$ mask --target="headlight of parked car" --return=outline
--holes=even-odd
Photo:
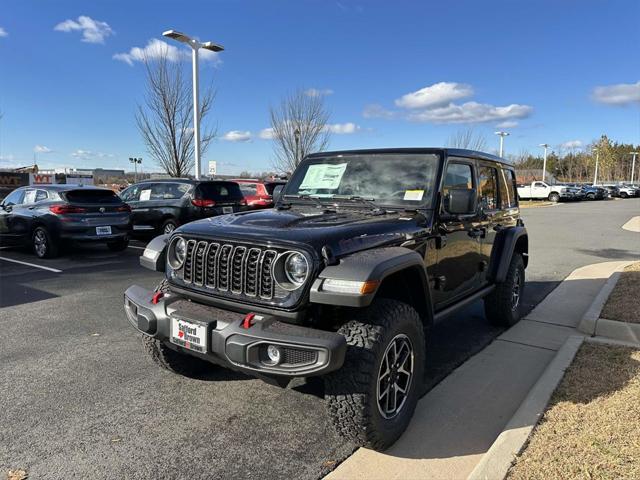
[[[309,263],[306,257],[302,254],[298,252],[293,252],[289,251],[280,255],[273,266],[273,272],[274,278],[279,286],[285,290],[290,291],[295,290],[302,286],[308,278],[309,272]]]
[[[171,243],[170,247],[168,251],[168,262],[171,267],[176,270],[182,267],[186,256],[187,244],[183,237],[176,237]]]

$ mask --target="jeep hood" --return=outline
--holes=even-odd
[[[431,212],[397,212],[375,215],[365,208],[359,209],[353,208],[327,212],[312,206],[294,206],[287,210],[268,209],[220,216],[195,221],[181,227],[176,231],[187,236],[216,239],[227,239],[249,243],[283,245],[303,244],[312,247],[319,253],[324,246],[329,247],[335,256],[341,256],[353,252],[381,246],[398,245],[415,238],[431,226]]]

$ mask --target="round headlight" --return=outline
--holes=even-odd
[[[181,237],[179,237],[171,243],[172,245],[169,251],[169,255],[168,259],[170,266],[174,269],[179,269],[183,264],[186,256],[187,244],[185,240]]]
[[[294,252],[289,255],[284,264],[284,268],[287,279],[295,285],[300,285],[304,283],[308,274],[308,263],[304,255]]]

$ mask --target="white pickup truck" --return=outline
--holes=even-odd
[[[519,184],[517,187],[517,192],[520,199],[547,199],[552,202],[557,202],[562,199],[566,200],[575,199],[577,194],[572,188],[562,185],[551,185],[541,181],[535,181],[528,185],[523,185]]]

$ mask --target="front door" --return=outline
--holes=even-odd
[[[447,213],[448,197],[448,192],[453,189],[475,189],[476,185],[474,170],[475,166],[472,160],[458,159],[450,159],[446,167],[442,190],[443,198],[440,219],[438,227],[440,235],[440,247],[437,251],[437,264],[435,270],[436,275],[432,280],[432,291],[436,309],[440,309],[460,298],[466,296],[478,287],[479,283],[480,241],[478,226],[479,217],[477,211],[462,215],[451,215]]]

